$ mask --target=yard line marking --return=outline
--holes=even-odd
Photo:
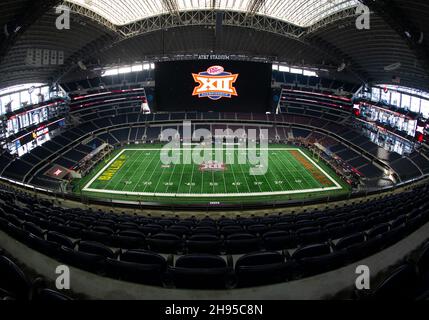
[[[128,166],[128,168],[125,172],[122,177],[118,176],[118,180],[120,180],[114,185],[113,189],[117,189],[117,186],[123,181],[121,180],[126,178],[126,176],[131,169],[132,169],[134,164],[139,160],[142,154],[142,153],[137,154],[137,157],[135,152],[133,154],[130,160],[132,159],[132,160]],[[120,188],[123,190],[124,189],[124,185]],[[119,170],[117,173],[118,173],[121,171]],[[119,179],[120,177],[121,179]],[[124,165],[125,167],[125,164]],[[116,177],[116,174],[115,175]],[[126,185],[125,186],[126,188]]]
[[[239,165],[241,171],[243,176],[244,176],[245,181],[248,189],[250,193],[251,192],[252,192],[250,188],[249,183],[248,183],[246,175],[245,176],[242,166],[243,165]],[[262,191],[259,185],[258,186],[260,190],[261,191]]]
[[[136,186],[133,191],[134,192],[136,187],[139,185],[141,180],[145,177],[147,169],[149,168],[153,160],[156,156],[157,155],[155,152],[154,156],[151,157],[150,161],[147,161],[146,166],[143,173],[141,174],[139,178]],[[150,181],[146,181],[147,183],[152,182]],[[147,185],[148,184],[144,185],[147,186]]]
[[[229,166],[231,167],[231,171],[233,175],[234,181],[234,186],[236,187],[237,193],[241,193],[240,192],[238,188],[237,183],[240,183],[240,181],[237,181],[235,176],[234,169],[233,167],[235,166]]]
[[[275,161],[271,161],[275,164],[274,165],[280,173],[285,181],[290,187],[292,190],[293,188],[291,184],[289,184],[288,178],[283,174],[283,170],[277,166],[277,162]],[[278,158],[277,154],[274,154],[276,155],[272,155],[275,156],[277,158]],[[281,163],[281,160],[280,161]],[[283,165],[283,162],[282,163]]]
[[[159,178],[154,190],[154,192],[155,194],[157,190],[160,182],[161,182],[162,179],[161,178],[163,176],[165,169],[164,167],[162,170],[162,173]],[[158,171],[157,168],[158,168],[161,161],[161,159],[159,159],[156,165],[154,170],[153,170],[149,180],[152,180],[153,175]]]
[[[152,179],[153,175],[157,170],[155,170],[153,169],[148,181],[152,183],[152,184],[149,185],[151,186],[154,184],[153,183]],[[150,163],[149,168],[153,168],[152,165],[154,159],[156,161],[157,155],[157,154],[151,159]],[[148,186],[148,185],[145,185],[144,190],[143,188],[143,192],[145,192]],[[156,167],[158,167],[159,163],[159,159],[158,162],[156,162]],[[153,191],[154,192],[156,191],[156,187]]]
[[[204,171],[201,170],[200,172],[201,176],[201,187],[200,191],[202,191],[199,193],[203,193],[204,179]]]
[[[173,166],[173,170],[171,174],[170,172],[169,182],[168,183],[167,190],[166,190],[168,193],[168,189],[170,188],[171,179],[174,174],[176,167],[177,166],[173,164],[174,168]]]
[[[271,192],[275,192],[274,191],[266,176],[268,172],[262,176],[264,177],[264,178],[268,185],[268,186],[271,190]],[[259,181],[257,178],[258,182],[258,183],[262,181]],[[256,176],[254,177],[258,177],[260,176]]]
[[[279,155],[276,155],[277,158],[284,167],[288,174],[292,179],[296,179],[294,173],[298,170],[291,170],[290,166],[287,164],[290,164],[290,162],[286,162],[286,166],[282,159],[286,159],[286,161],[288,160],[289,152],[285,153],[283,153]],[[288,185],[290,186],[290,190],[294,190],[294,186],[292,182],[288,181]],[[306,188],[301,188],[304,189]]]
[[[289,185],[288,179],[285,176],[282,169],[277,160],[277,153],[273,152],[269,153],[268,163],[270,168],[271,168],[268,172],[272,179],[268,181],[273,192],[274,191],[278,191],[280,185],[280,190],[284,190],[285,184]],[[282,184],[277,182],[282,181]],[[274,163],[271,166],[270,163]]]
[[[214,173],[212,170],[212,180],[213,194],[215,191],[215,184]]]
[[[295,178],[295,183],[297,183],[300,185],[301,189],[305,189],[305,185],[302,182],[307,180],[302,176],[301,170],[289,170],[291,169],[289,168],[294,166],[292,162],[289,158],[285,156],[284,158],[286,162],[287,162],[285,166],[286,169],[293,178],[294,180]],[[296,182],[297,180],[297,178],[295,174],[293,173],[296,173],[300,175],[301,177],[301,182]],[[301,164],[294,158],[293,158],[295,162],[299,164],[301,167]],[[283,160],[283,157],[281,157],[279,158],[282,163],[283,163],[282,158]],[[288,155],[290,155],[291,156],[289,152]],[[308,182],[307,184],[309,184]]]
[[[225,170],[222,172],[223,176],[224,190],[225,193],[227,193],[226,178],[225,174]]]
[[[189,189],[189,194],[191,194],[193,183],[194,169],[194,165],[192,165],[192,169],[191,178]]]
[[[182,185],[183,176],[185,167],[185,165],[182,165],[182,170],[178,186],[176,190],[176,192],[177,194]]]

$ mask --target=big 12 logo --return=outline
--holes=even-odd
[[[207,71],[196,74],[192,74],[195,82],[199,83],[199,86],[196,87],[193,92],[193,96],[197,96],[200,98],[206,97],[212,100],[218,100],[222,98],[230,98],[233,96],[238,96],[236,88],[235,89],[234,84],[237,80],[240,74],[233,74],[229,72],[225,72],[224,68],[221,66],[213,66],[209,68],[208,67]]]

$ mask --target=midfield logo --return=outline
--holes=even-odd
[[[215,161],[209,161],[202,163],[200,166],[200,171],[225,171],[226,169],[226,165],[223,163]]]
[[[206,72],[202,72],[198,74],[192,74],[195,81],[200,85],[193,90],[193,96],[199,95],[198,96],[200,99],[206,97],[212,100],[218,100],[222,98],[230,98],[233,96],[238,96],[236,88],[234,88],[234,84],[237,80],[239,74],[233,74],[229,72],[225,72],[224,68],[221,66],[211,66]]]

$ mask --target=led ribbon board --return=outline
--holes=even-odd
[[[213,66],[209,68],[208,67],[207,71],[196,74],[192,74],[195,82],[199,83],[198,87],[194,88],[193,96],[197,96],[200,98],[208,98],[212,100],[218,100],[222,98],[230,98],[233,96],[238,96],[236,88],[235,89],[234,84],[237,80],[240,74],[233,74],[229,72],[225,72],[224,68],[221,66]]]

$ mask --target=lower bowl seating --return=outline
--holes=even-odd
[[[408,235],[429,221],[429,199],[428,186],[424,185],[404,193],[381,197],[377,200],[353,204],[338,208],[294,215],[272,215],[244,218],[198,219],[194,217],[185,219],[175,218],[123,215],[98,211],[57,207],[49,201],[34,198],[28,194],[7,188],[0,189],[0,229],[31,248],[69,265],[101,275],[132,282],[163,287],[221,289],[264,285],[299,279],[336,269],[385,249]],[[19,272],[13,273],[9,279],[20,278],[19,298],[25,298],[20,291],[27,292],[28,284]],[[425,261],[424,256],[421,261],[422,269],[427,269]],[[3,257],[3,266],[8,265],[8,260]],[[3,286],[7,290],[11,287],[5,282]],[[415,208],[409,212],[405,208]]]

